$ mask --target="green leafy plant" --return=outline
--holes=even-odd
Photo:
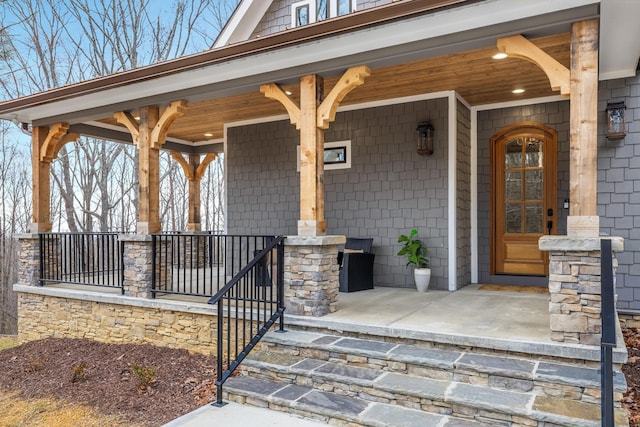
[[[138,382],[138,389],[141,393],[145,391],[150,387],[155,384],[157,371],[154,369],[150,368],[134,363],[131,366],[131,371],[137,376]]]
[[[398,238],[398,243],[403,243],[403,248],[396,254],[399,256],[406,256],[408,261],[406,265],[414,265],[418,268],[425,268],[429,267],[429,261],[426,257],[427,249],[417,237],[418,233],[416,229],[413,229],[408,236],[406,235],[400,235]]]

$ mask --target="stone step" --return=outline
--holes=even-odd
[[[437,414],[401,406],[369,401],[353,396],[348,396],[293,384],[285,384],[275,381],[258,379],[246,376],[238,376],[229,379],[225,385],[224,398],[230,401],[288,412],[303,417],[334,425],[386,427],[423,427],[427,426],[448,427],[486,427],[492,425],[466,418],[461,418],[449,415]]]
[[[578,387],[580,393],[599,400],[600,372],[597,368],[572,365],[550,361],[540,361],[535,358],[527,358],[521,355],[517,357],[498,354],[485,354],[461,350],[454,350],[422,347],[417,345],[399,344],[371,339],[344,337],[322,333],[303,331],[289,331],[285,333],[270,332],[263,339],[259,348],[269,352],[280,352],[301,357],[334,362],[437,379],[481,384],[496,388],[526,392],[536,389],[543,394],[559,395],[566,394],[576,394]],[[615,371],[614,376],[615,392],[624,393],[627,388],[626,380],[620,371]],[[546,394],[540,391],[547,388]]]
[[[333,392],[362,400],[412,408],[442,415],[452,415],[456,417],[472,417],[476,420],[495,425],[536,425],[540,423],[551,423],[562,426],[598,426],[600,414],[599,400],[587,402],[539,394],[533,389],[526,392],[495,389],[488,386],[428,378],[364,367],[279,353],[257,352],[251,354],[244,362],[243,372],[260,382],[270,383],[274,387],[290,386],[312,388],[320,392]],[[619,425],[624,425],[625,413],[618,410]],[[253,381],[246,379],[237,381]]]

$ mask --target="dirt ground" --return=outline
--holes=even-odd
[[[22,399],[41,401],[34,406],[44,408],[48,405],[41,400],[53,398],[62,405],[72,403],[91,408],[115,420],[123,421],[126,425],[159,426],[216,399],[214,382],[216,367],[215,358],[180,350],[157,347],[149,345],[125,345],[105,344],[89,340],[57,339],[49,338],[0,351],[0,400],[11,401],[17,391]],[[41,425],[54,426],[68,426],[68,420]]]
[[[143,345],[124,345],[104,344],[88,340],[46,339],[11,348],[0,351],[0,405],[7,413],[0,412],[0,427],[22,425],[50,427],[77,425],[87,426],[120,425],[148,427],[162,425],[215,399],[215,359],[186,351]],[[629,362],[623,368],[629,387],[623,402],[629,413],[630,427],[640,427],[640,331],[636,329],[625,329],[624,334],[629,353]],[[20,419],[11,421],[12,416]]]

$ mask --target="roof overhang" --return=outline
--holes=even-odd
[[[599,79],[604,80],[631,77],[636,74],[640,55],[640,26],[638,22],[640,15],[640,0],[601,0],[599,68]]]
[[[365,64],[372,68],[405,63],[416,59],[434,57],[494,46],[497,38],[514,34],[522,34],[530,38],[570,31],[571,23],[600,16],[602,11],[601,52],[601,75],[619,75],[634,72],[640,37],[625,37],[629,45],[625,55],[616,50],[616,38],[608,35],[610,22],[624,15],[633,15],[640,5],[634,0],[540,0],[533,2],[527,0],[416,0],[395,3],[265,37],[231,45],[187,57],[88,81],[13,100],[0,103],[0,118],[42,125],[63,121],[78,125],[111,116],[114,111],[127,110],[150,104],[165,105],[177,99],[195,102],[257,91],[259,84],[271,82],[285,84],[296,81],[301,75],[313,73],[334,77],[350,66]],[[603,55],[625,56],[625,61],[602,60]],[[85,130],[85,134],[106,132],[94,126]]]

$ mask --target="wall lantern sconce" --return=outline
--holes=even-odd
[[[624,116],[626,107],[624,101],[620,102],[608,103],[606,108],[607,122],[607,129],[606,138],[612,140],[624,138],[626,134]]]
[[[433,152],[433,136],[434,128],[430,123],[426,122],[422,122],[418,124],[416,131],[417,131],[416,139],[417,145],[417,153],[420,155],[431,155]]]

